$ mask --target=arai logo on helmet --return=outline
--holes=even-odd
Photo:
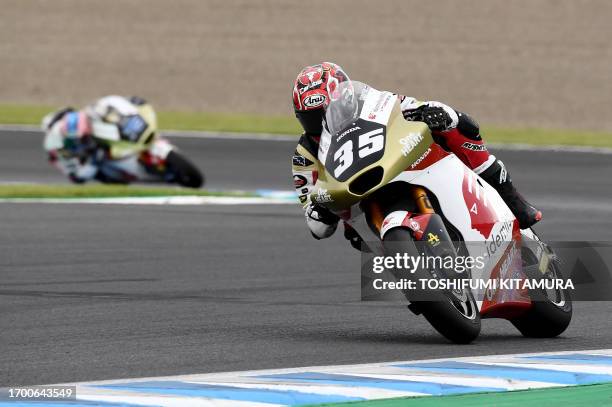
[[[304,106],[308,108],[315,108],[324,105],[327,99],[325,95],[319,94],[314,94],[306,97],[303,102]]]

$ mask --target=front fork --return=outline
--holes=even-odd
[[[364,206],[364,211],[374,232],[378,234],[382,241],[388,231],[396,227],[400,227],[407,228],[411,233],[415,241],[427,241],[432,247],[436,247],[442,242],[449,242],[452,246],[452,242],[442,219],[435,211],[428,197],[427,192],[423,187],[411,185],[409,193],[405,197],[409,199],[403,207],[399,208],[394,205],[385,205],[384,200],[374,199],[368,200]]]
[[[402,185],[401,189],[390,190],[391,199],[384,197],[369,200],[364,208],[372,229],[380,238],[383,243],[388,232],[395,228],[408,229],[415,243],[419,255],[445,259],[449,256],[455,258],[458,254],[441,216],[436,213],[428,197],[427,191],[423,187],[410,185],[410,190],[406,194],[406,186]],[[437,275],[436,277],[443,277],[452,278],[457,277],[455,271],[446,270],[442,273],[446,276]],[[397,194],[405,194],[403,198]]]

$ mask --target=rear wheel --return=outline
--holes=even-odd
[[[547,338],[558,336],[566,330],[570,323],[572,316],[572,301],[568,291],[558,288],[552,289],[538,289],[530,290],[530,296],[532,300],[532,306],[523,316],[511,320],[512,324],[526,337]],[[549,261],[545,273],[538,275],[539,259],[530,248],[522,247],[523,266],[527,273],[527,277],[533,279],[553,279],[562,278],[558,261],[553,258]]]
[[[168,169],[174,176],[177,183],[183,186],[193,188],[200,188],[204,183],[204,177],[198,168],[186,158],[177,152],[175,151],[171,151],[166,158],[166,162]]]
[[[437,331],[452,342],[460,344],[468,344],[477,338],[481,329],[481,320],[477,304],[470,290],[453,291],[431,290],[426,293],[428,301],[413,300],[414,296],[409,290],[405,292],[406,298],[411,302],[410,309],[417,314],[422,314]],[[399,252],[406,253],[411,256],[418,256],[419,254],[410,232],[402,227],[388,231],[384,239],[386,255],[391,256]],[[412,278],[416,281],[422,279],[430,279],[434,278],[429,270],[421,268],[412,273]],[[425,294],[421,292],[419,296],[421,300]]]

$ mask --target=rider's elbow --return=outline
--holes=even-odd
[[[458,121],[457,128],[462,135],[473,140],[481,140],[479,125],[476,120],[467,114],[462,112],[457,112],[458,116]]]

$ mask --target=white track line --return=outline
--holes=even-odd
[[[212,196],[163,196],[159,197],[128,197],[106,198],[4,198],[0,199],[0,203],[36,203],[59,204],[105,204],[128,205],[229,205],[266,204],[297,204],[296,200],[277,198],[251,197],[234,197]]]

